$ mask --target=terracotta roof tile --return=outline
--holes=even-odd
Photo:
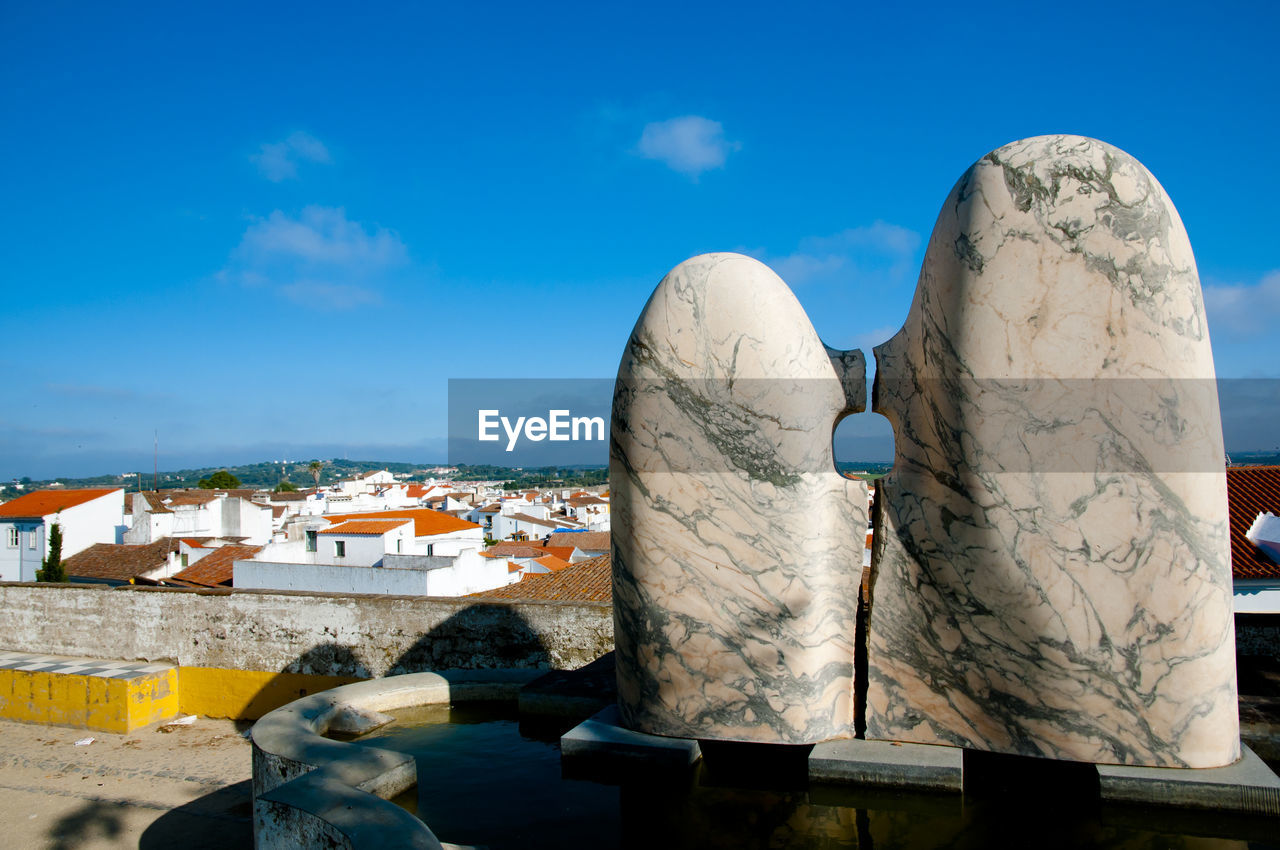
[[[393,519],[391,520],[348,520],[319,531],[320,534],[351,535],[382,535],[394,530],[409,522],[409,519]]]
[[[196,563],[172,576],[170,580],[191,585],[207,587],[232,586],[234,561],[251,559],[263,547],[247,545],[229,545],[218,548],[202,558]]]
[[[486,555],[513,558],[536,558],[549,554],[540,547],[528,543],[512,541],[504,541],[493,546],[486,550]]]
[[[473,529],[481,529],[479,525],[427,508],[340,514],[327,514],[319,517],[331,523],[335,523],[353,519],[413,519],[415,524],[415,536],[420,537]]]
[[[1280,516],[1280,466],[1243,466],[1226,468],[1227,478],[1231,555],[1233,579],[1269,579],[1280,578],[1280,565],[1272,561],[1245,536],[1259,513],[1271,512]]]
[[[504,599],[612,602],[611,555],[603,555],[550,573],[529,575],[520,582],[500,588],[468,595],[470,597],[482,597]]]
[[[562,525],[548,520],[544,520],[521,513],[515,513],[511,515],[511,519],[536,525],[546,528],[556,529],[564,527]]]
[[[63,565],[68,576],[128,581],[165,566],[169,553],[178,551],[178,541],[166,537],[157,540],[150,544],[114,544],[98,543],[64,560]]]
[[[69,508],[74,507],[115,492],[123,492],[121,488],[96,488],[94,489],[59,490],[54,491],[46,490],[32,492],[0,505],[0,517],[44,517]]]
[[[569,562],[551,555],[547,555],[536,559],[533,561],[552,572],[556,572],[564,569],[570,566]]]
[[[173,513],[170,509],[164,505],[159,494],[155,492],[149,491],[137,495],[141,495],[144,499],[147,505],[147,511],[151,513]]]
[[[553,547],[573,547],[588,551],[597,550],[608,551],[610,547],[610,532],[597,532],[585,531],[583,532],[564,532],[552,534],[547,544]]]

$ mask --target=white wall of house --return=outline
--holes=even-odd
[[[490,538],[500,541],[510,539],[513,534],[524,532],[531,540],[544,538],[549,534],[566,527],[576,528],[577,526],[563,524],[548,520],[531,521],[504,514],[495,516]]]
[[[244,537],[247,545],[263,545],[271,541],[273,512],[270,507],[237,497],[220,494],[208,502],[191,505],[168,505],[168,512],[151,513],[144,499],[134,499],[133,513],[127,517],[132,521],[132,527],[123,532],[119,542],[138,544],[152,543],[162,537]]]
[[[0,581],[34,581],[46,551],[45,525],[39,519],[6,519],[0,522]]]
[[[263,545],[271,541],[273,513],[269,506],[260,505],[238,497],[221,499],[221,531],[215,536],[226,537],[246,537],[244,543],[248,545]]]
[[[434,596],[459,596],[501,587],[510,582],[505,560],[481,557],[477,549],[467,549],[450,558],[388,555],[384,562],[384,569],[419,569],[427,567],[426,595]]]
[[[234,562],[233,571],[233,584],[236,588],[316,591],[336,593],[359,593],[405,595],[427,595],[427,571],[388,569],[377,567],[347,566],[328,564],[289,563],[251,560]]]
[[[452,558],[387,554],[382,567],[372,567],[330,564],[308,564],[258,560],[235,561],[233,584],[238,588],[317,591],[335,593],[361,593],[430,596],[457,596],[503,586],[508,580],[505,560],[481,558],[476,550],[467,550]]]
[[[452,556],[456,555],[465,549],[482,549],[485,532],[482,527],[457,530],[435,535],[427,535],[416,538],[416,548],[412,554],[442,556]]]
[[[11,518],[0,521],[0,581],[35,581],[37,571],[48,552],[48,542],[51,525],[60,524],[63,539],[61,553],[64,559],[76,554],[96,543],[120,543],[125,532],[124,490],[115,490],[89,501],[40,518]],[[16,545],[13,535],[14,530],[17,534]]]
[[[47,541],[49,528],[55,521],[61,525],[63,538],[62,547],[62,557],[67,558],[84,550],[96,543],[122,543],[125,527],[123,490],[115,490],[96,499],[62,510],[57,514],[46,516],[44,520]]]
[[[371,566],[380,562],[386,553],[411,552],[415,545],[412,520],[404,520],[399,527],[382,534],[345,534],[341,532],[324,532],[316,534],[317,551],[313,553],[312,563],[321,564]],[[337,553],[340,542],[345,553],[339,557]]]

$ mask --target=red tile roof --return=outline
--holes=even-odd
[[[146,504],[146,511],[152,513],[172,513],[172,511],[163,504],[159,495],[154,492],[143,492],[134,494],[134,503],[136,504],[137,496],[142,496]]]
[[[551,555],[547,555],[534,560],[534,562],[546,568],[552,572],[556,572],[570,566],[569,562]]]
[[[1227,468],[1227,482],[1231,552],[1233,579],[1280,579],[1280,565],[1272,561],[1244,536],[1259,513],[1270,512],[1280,516],[1280,466],[1243,466]]]
[[[518,600],[546,600],[612,602],[611,556],[603,555],[550,573],[529,575],[518,583],[491,590],[470,594],[469,597],[481,597]]]
[[[584,532],[564,532],[552,534],[547,543],[551,547],[572,547],[581,549],[585,551],[610,551],[610,532],[594,532],[586,531]]]
[[[542,548],[529,543],[512,541],[505,541],[488,548],[483,554],[493,557],[520,558],[536,558],[549,554]]]
[[[202,558],[196,563],[172,576],[170,581],[191,585],[205,587],[232,586],[234,561],[251,559],[262,547],[249,545],[226,545],[218,548]]]
[[[123,492],[121,488],[98,488],[94,489],[60,490],[46,490],[29,493],[0,505],[0,517],[16,517],[31,518],[48,516],[63,510],[83,504],[115,492]]]
[[[481,529],[479,525],[427,508],[340,514],[322,514],[321,518],[331,523],[335,523],[353,519],[413,519],[415,523],[415,536],[420,537],[472,529]]]
[[[178,551],[178,541],[166,537],[157,540],[150,544],[95,544],[63,561],[64,568],[69,577],[108,579],[126,582],[162,567],[166,564],[169,553]]]
[[[390,520],[351,520],[337,524],[319,531],[320,534],[355,535],[382,535],[394,530],[411,521],[407,519],[394,519]]]
[[[555,529],[562,528],[563,525],[551,521],[538,518],[517,512],[511,515],[511,519],[548,528]]]

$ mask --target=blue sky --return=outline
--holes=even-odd
[[[1273,4],[914,4],[896,12],[866,4],[379,4],[356,12],[349,4],[69,5],[9,2],[0,7],[0,282],[0,362],[9,380],[0,414],[0,478],[89,475],[151,467],[153,432],[159,432],[161,468],[315,456],[427,461],[444,458],[446,379],[485,377],[610,377],[645,298],[668,268],[699,252],[736,249],[762,258],[787,279],[827,343],[869,350],[904,321],[927,235],[955,179],[982,154],[1014,139],[1059,131],[1099,137],[1135,155],[1158,177],[1177,205],[1197,254],[1220,376],[1280,378],[1275,346],[1280,300],[1274,44],[1280,18]]]

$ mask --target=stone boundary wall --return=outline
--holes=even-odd
[[[613,649],[612,606],[600,603],[331,594],[253,590],[195,590],[125,586],[0,583],[0,649],[128,660],[167,660],[183,666],[368,678],[400,673],[452,669],[529,668],[577,669]]]

